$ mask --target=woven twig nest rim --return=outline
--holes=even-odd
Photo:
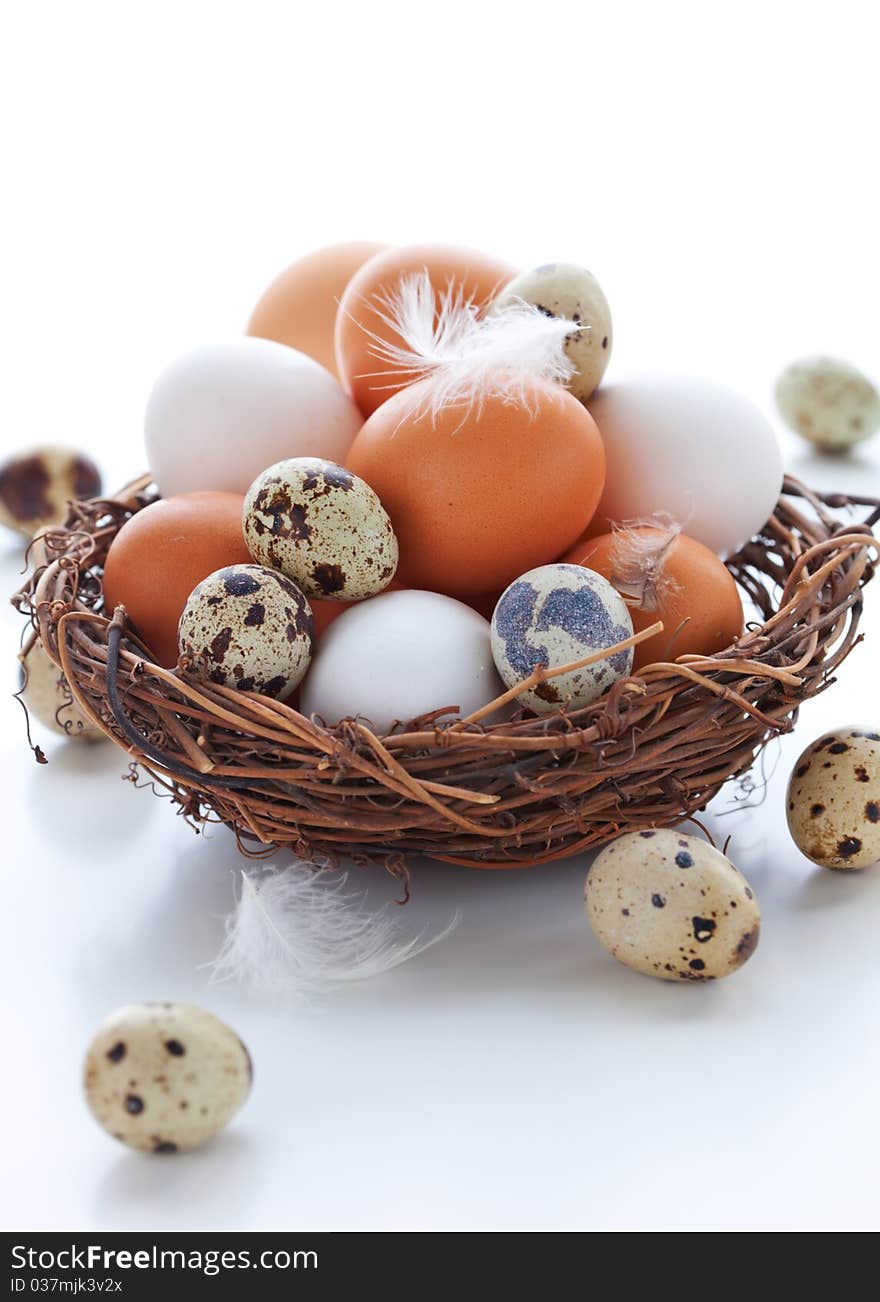
[[[409,854],[478,867],[528,866],[572,855],[625,831],[677,824],[703,807],[729,779],[745,774],[770,738],[790,730],[801,704],[828,686],[831,676],[860,639],[861,589],[870,577],[880,505],[872,498],[815,493],[788,477],[776,511],[760,534],[727,563],[760,616],[726,652],[647,667],[620,681],[590,707],[494,723],[481,715],[460,723],[444,708],[380,737],[361,719],[328,727],[275,700],[210,684],[156,666],[119,609],[111,619],[102,610],[101,569],[108,547],[125,520],[157,497],[145,477],[113,497],[74,504],[66,526],[46,536],[47,561],[16,597],[53,660],[62,668],[79,707],[143,769],[156,790],[171,797],[191,823],[222,822],[233,828],[244,853],[262,857],[284,847],[309,860],[333,862],[341,856],[380,863],[401,874]],[[860,507],[868,509],[863,522],[840,519]]]

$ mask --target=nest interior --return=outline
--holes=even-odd
[[[141,768],[155,789],[171,797],[193,824],[218,821],[234,829],[243,852],[259,857],[285,847],[304,859],[334,862],[342,856],[379,863],[403,876],[410,854],[483,868],[529,866],[570,855],[630,830],[673,825],[699,811],[729,779],[745,774],[766,742],[792,728],[800,704],[824,689],[858,640],[863,587],[871,576],[878,503],[872,499],[815,493],[791,477],[767,526],[727,564],[758,615],[733,647],[711,658],[692,656],[650,667],[621,681],[590,707],[535,717],[521,714],[506,722],[458,723],[443,709],[379,737],[361,720],[328,727],[275,700],[218,686],[156,666],[120,611],[103,611],[101,569],[108,547],[123,523],[157,496],[144,478],[112,498],[74,503],[65,527],[45,536],[46,559],[14,599],[66,677],[77,703],[131,758],[133,779]]]

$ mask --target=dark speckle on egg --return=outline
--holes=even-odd
[[[210,642],[209,651],[210,658],[215,661],[219,662],[223,660],[232,640],[232,628],[228,626],[220,631]]]
[[[230,567],[224,572],[223,585],[227,594],[231,596],[241,596],[252,595],[260,591],[260,580],[252,574],[247,572],[244,567]]]
[[[852,836],[848,836],[841,839],[838,843],[837,848],[837,852],[840,857],[844,859],[851,858],[860,851],[862,847],[862,843],[859,838]]]
[[[312,575],[315,583],[322,593],[328,596],[339,592],[344,588],[346,576],[341,566],[332,564],[319,564],[312,567]]]

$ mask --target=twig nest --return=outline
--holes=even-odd
[[[88,719],[73,698],[68,684],[60,668],[52,661],[39,640],[35,640],[19,657],[22,677],[21,698],[29,713],[47,728],[69,739],[88,742],[97,742],[105,739],[105,734]]]
[[[134,1149],[164,1154],[197,1148],[223,1129],[242,1105],[251,1090],[252,1068],[249,1053],[235,1032],[211,1013],[187,1003],[148,1002],[123,1007],[104,1022],[89,1044],[84,1066],[84,1086],[88,1105],[99,1124],[116,1139]]]
[[[398,544],[389,519],[377,495],[366,482],[335,463],[315,458],[294,458],[277,463],[261,473],[246,493],[243,510],[244,536],[254,561],[281,571],[310,597],[351,600],[374,596],[389,584],[397,570]]]
[[[585,897],[588,922],[600,942],[619,962],[647,975],[670,981],[703,981],[728,976],[749,959],[758,944],[761,913],[753,891],[744,877],[720,851],[699,838],[673,830],[648,830],[622,835],[600,851],[587,873]]]
[[[558,563],[535,568],[514,581],[503,593],[493,613],[491,624],[492,654],[501,677],[509,689],[524,681],[538,665],[553,670],[618,644],[633,634],[633,625],[627,606],[611,584],[599,574],[577,565]],[[629,647],[601,661],[555,676],[522,692],[518,699],[537,713],[548,712],[565,705],[575,709],[596,700],[614,681],[631,673],[633,650]]]
[[[274,570],[254,565],[234,565],[214,572],[195,587],[182,613],[179,626],[179,649],[210,682],[283,699],[300,683],[309,666],[314,638],[313,614],[304,594],[287,578]]]
[[[564,348],[574,368],[566,386],[581,402],[589,398],[601,381],[610,359],[613,335],[610,309],[606,298],[595,276],[585,268],[567,263],[552,263],[519,274],[503,289],[490,306],[490,312],[502,310],[517,302],[530,304],[549,316],[571,321],[575,328],[566,338]]]
[[[823,451],[832,452],[844,451],[869,438],[880,428],[880,393],[867,377],[846,361],[829,356],[814,356],[793,362],[781,373],[776,386],[776,402],[782,418],[791,429]]]
[[[69,501],[95,497],[101,492],[101,476],[93,461],[75,449],[63,446],[48,445],[17,454],[0,466],[0,523],[29,537],[40,529],[60,524],[66,519]]]
[[[861,727],[849,727],[828,732],[812,743],[800,756],[789,779],[786,805],[789,830],[800,851],[816,864],[829,869],[846,870],[866,868],[880,860],[880,730]]]

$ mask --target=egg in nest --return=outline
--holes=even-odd
[[[212,573],[227,566],[249,563],[250,555],[242,532],[242,494],[221,492],[195,492],[161,499],[132,514],[111,542],[104,565],[103,584],[105,610],[109,617],[119,603],[124,606],[128,619],[161,666],[174,668],[178,657],[178,626],[185,604],[194,587]]]
[[[286,697],[299,684],[309,667],[314,639],[313,615],[307,599],[289,579],[274,570],[254,565],[235,565],[216,571],[196,586],[185,606],[179,625],[179,651],[191,659],[197,672],[211,682],[278,698]]]
[[[317,249],[300,258],[282,271],[265,290],[252,312],[246,334],[279,342],[310,356],[332,373],[336,373],[334,339],[336,315],[339,301],[351,278],[364,263],[382,251],[384,245],[363,241],[336,244]]]
[[[497,291],[513,277],[516,269],[491,256],[471,249],[441,245],[419,245],[386,249],[364,263],[350,280],[340,301],[335,328],[335,351],[338,372],[344,387],[366,418],[401,388],[419,377],[405,362],[395,362],[384,355],[384,348],[402,341],[400,322],[395,319],[394,303],[402,283],[414,276],[426,275],[437,294],[445,292],[462,304],[472,304],[476,312],[482,310]]]
[[[488,621],[458,600],[427,591],[395,590],[350,606],[329,626],[316,651],[313,667],[304,683],[301,708],[305,716],[316,714],[331,725],[346,717],[361,717],[383,735],[395,724],[443,709],[465,716],[484,707],[503,692],[493,664]]]
[[[633,635],[633,624],[624,601],[604,577],[580,566],[557,563],[528,571],[507,588],[496,605],[491,624],[492,651],[499,673],[509,689],[524,681],[538,664],[555,669],[611,647]],[[633,653],[631,646],[595,663],[563,673],[523,692],[518,699],[538,714],[562,707],[577,708],[593,702],[618,679],[631,673]]]
[[[388,516],[377,496],[367,483],[341,466],[316,458],[294,458],[275,464],[260,474],[246,494],[243,510],[243,531],[251,554],[257,562],[280,570],[310,597],[350,600],[376,595],[392,581],[397,567],[399,547]]]
[[[333,376],[309,356],[272,340],[245,336],[192,350],[173,361],[157,378],[148,400],[144,424],[148,464],[163,497],[205,490],[243,492],[266,466],[290,456],[319,456],[342,461],[362,422],[360,414]]]
[[[512,280],[492,302],[489,311],[493,313],[517,301],[531,304],[548,315],[570,320],[576,328],[565,341],[565,351],[575,367],[566,385],[577,399],[585,402],[598,386],[610,360],[613,334],[610,310],[607,300],[595,276],[585,268],[566,263],[554,263],[521,273]]]
[[[648,665],[692,654],[710,656],[731,646],[742,631],[744,616],[739,590],[733,576],[714,552],[674,528],[649,524],[634,524],[577,544],[565,556],[563,561],[584,566],[604,576],[625,597],[635,632],[640,632],[660,620],[664,629],[636,646],[632,665],[636,671]]]
[[[375,489],[390,517],[400,545],[400,580],[407,586],[463,597],[501,590],[524,571],[556,559],[586,530],[605,483],[605,457],[601,437],[585,408],[559,385],[536,378],[529,386],[526,401],[518,402],[499,390],[482,395],[474,402],[451,403],[431,412],[433,381],[426,379],[391,398],[367,421],[355,440],[346,464]]]

